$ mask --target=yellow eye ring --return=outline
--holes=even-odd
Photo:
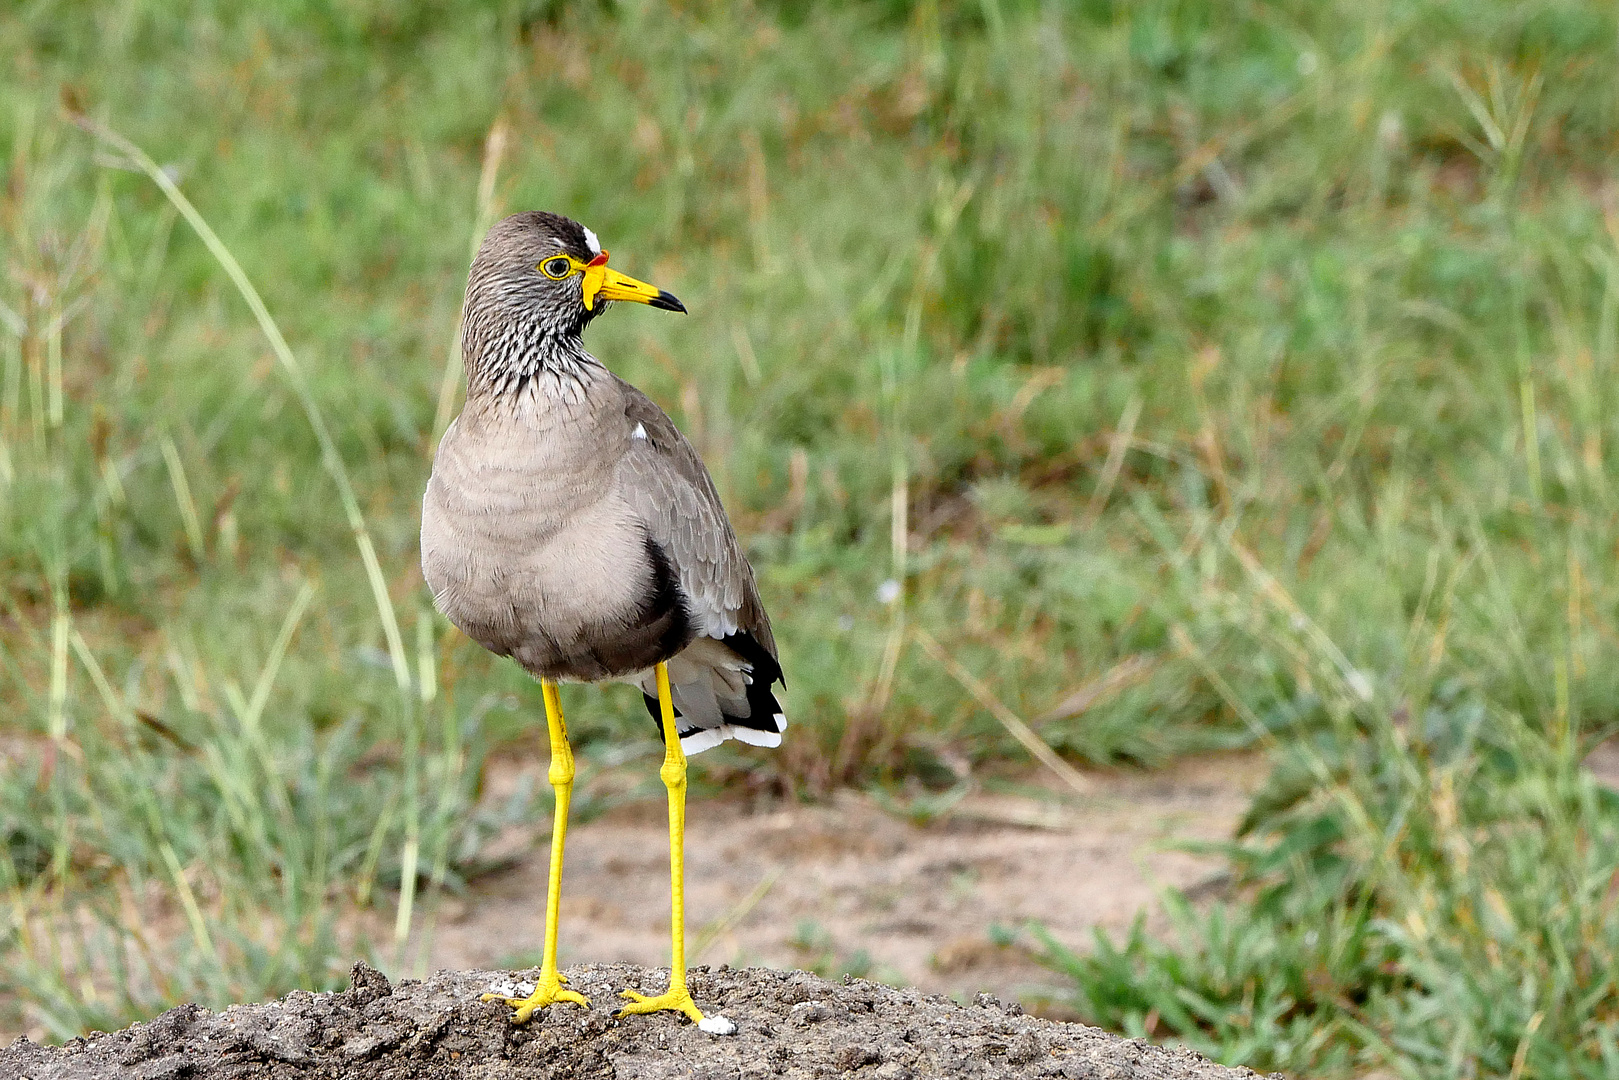
[[[568,276],[575,271],[576,265],[574,260],[566,256],[559,255],[548,259],[538,265],[538,269],[550,279],[559,280]]]

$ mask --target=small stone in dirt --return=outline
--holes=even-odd
[[[1061,1076],[1066,1080],[1101,1080],[1100,1074],[1090,1060],[1078,1056],[1072,1056],[1063,1061],[1061,1065]]]
[[[155,1060],[147,1062],[136,1069],[136,1076],[141,1080],[177,1080],[188,1075],[192,1071],[191,1064],[183,1054],[171,1054]]]
[[[1135,1080],[1138,1074],[1133,1062],[1123,1055],[1116,1053],[1107,1054],[1102,1060],[1077,1056],[1069,1058],[1062,1063],[1061,1074],[1066,1080]]]
[[[313,1020],[304,1016],[283,1014],[273,1020],[256,1013],[249,1013],[243,1017],[237,1031],[237,1041],[269,1059],[293,1065],[304,1065],[312,1061],[310,1047],[315,1031]]]
[[[791,1015],[795,1023],[800,1026],[827,1021],[833,1018],[835,1014],[833,1010],[827,1006],[818,1002],[802,1002],[793,1006]]]
[[[795,1005],[810,1000],[815,994],[815,989],[802,978],[795,975],[782,988],[779,995],[779,1001],[789,1005]]]
[[[851,983],[846,980],[845,986],[851,987],[842,996],[845,1004],[852,1011],[870,1011],[875,998],[873,992],[861,988],[858,983]]]
[[[348,993],[354,1003],[363,1006],[392,994],[393,988],[385,974],[360,961],[355,963],[351,969],[351,987]]]
[[[855,1044],[842,1047],[834,1054],[834,1065],[841,1071],[851,1071],[865,1065],[880,1062],[881,1052],[873,1047]]]
[[[1009,1064],[1018,1065],[1026,1065],[1042,1056],[1043,1050],[1038,1040],[1030,1033],[1024,1032],[1013,1039],[1008,1045],[1006,1051],[1006,1058]]]
[[[364,1035],[347,1040],[340,1045],[339,1052],[344,1059],[351,1062],[368,1060],[385,1050],[391,1048],[389,1041],[384,1037],[375,1035]],[[394,1040],[393,1045],[396,1045],[399,1040]]]

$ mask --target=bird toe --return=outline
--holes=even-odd
[[[589,1000],[580,993],[562,988],[560,984],[566,980],[559,975],[549,979],[543,979],[536,986],[533,993],[526,998],[512,997],[496,993],[488,993],[481,996],[483,1002],[501,1002],[516,1009],[511,1020],[517,1024],[526,1023],[538,1009],[560,1002],[567,1002],[589,1008]]]
[[[676,1011],[685,1015],[699,1026],[705,1019],[704,1015],[696,1005],[687,989],[679,986],[659,995],[649,996],[627,988],[618,995],[629,1002],[616,1013],[617,1018],[661,1011]]]

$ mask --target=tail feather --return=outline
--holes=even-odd
[[[765,747],[779,747],[787,723],[785,713],[771,686],[785,681],[778,661],[748,633],[742,632],[703,642],[724,647],[736,661],[722,664],[705,663],[707,648],[690,658],[698,670],[687,673],[698,677],[675,681],[671,686],[678,733],[685,753],[696,754],[733,738],[746,744]],[[662,736],[661,717],[654,678],[649,671],[638,680],[646,707]],[[679,662],[698,649],[690,649],[672,662],[672,670],[688,666]]]

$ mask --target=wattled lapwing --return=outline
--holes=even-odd
[[[626,989],[622,1014],[677,1009],[708,1030],[730,1030],[728,1020],[704,1017],[689,995],[684,962],[683,850],[686,756],[731,739],[766,747],[779,746],[787,721],[771,686],[782,681],[774,638],[751,571],[700,456],[661,408],[590,355],[581,341],[582,330],[613,301],[631,301],[681,313],[686,308],[669,293],[612,270],[595,234],[566,216],[530,211],[506,218],[492,227],[472,263],[465,300],[466,405],[440,442],[424,499],[421,541],[422,570],[440,610],[465,634],[498,655],[511,657],[541,681],[550,738],[549,781],[556,793],[542,967],[533,995],[507,999],[520,1023],[553,1001],[589,1002],[563,986],[557,967],[558,903],[573,767],[557,682],[623,680],[640,687],[666,748],[660,775],[668,791],[673,943],[669,989],[653,998]]]

